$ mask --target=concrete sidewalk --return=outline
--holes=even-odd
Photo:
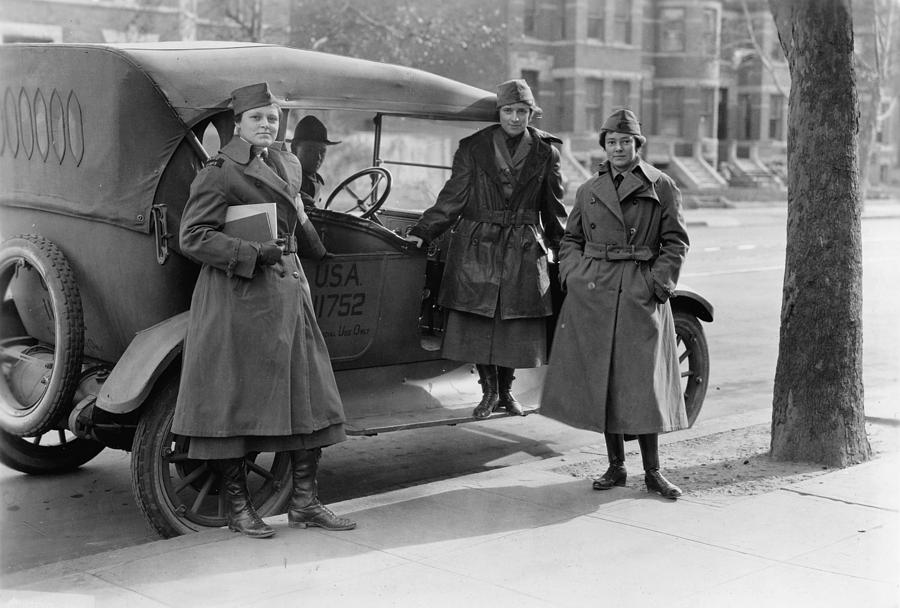
[[[666,606],[673,608],[738,607],[895,607],[900,605],[900,498],[896,485],[900,454],[895,453],[861,465],[829,473],[768,493],[714,502],[687,497],[673,502],[646,493],[640,475],[629,478],[628,487],[594,492],[587,481],[553,472],[566,456],[479,473],[331,505],[337,513],[355,518],[360,528],[347,532],[288,529],[285,515],[268,519],[278,532],[273,539],[252,540],[224,530],[209,531],[23,571],[4,577],[0,606],[8,607],[294,606],[575,607],[612,605],[621,607]]]

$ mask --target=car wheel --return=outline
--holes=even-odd
[[[73,471],[99,454],[104,448],[103,444],[95,441],[76,437],[71,432],[63,430],[52,430],[34,437],[22,437],[0,430],[0,462],[14,470],[33,475],[55,474]]]
[[[206,461],[187,458],[189,438],[175,435],[171,430],[178,390],[179,366],[175,365],[167,370],[158,380],[146,402],[136,432],[131,459],[132,485],[136,500],[148,522],[161,536],[167,538],[210,528],[218,528],[225,525],[226,506],[218,475],[212,472]],[[262,517],[283,512],[291,490],[290,454],[286,453],[273,454],[253,454],[246,457],[248,485],[253,504]]]
[[[702,408],[708,384],[709,364],[708,346],[703,328],[697,317],[685,311],[676,311],[674,313],[674,320],[682,382],[685,403],[689,425],[693,426]]]
[[[77,386],[82,365],[84,330],[81,300],[73,272],[65,256],[55,244],[38,235],[23,235],[10,238],[0,246],[0,429],[21,437],[37,437],[53,429],[72,404],[72,398]]]

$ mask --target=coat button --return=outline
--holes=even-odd
[[[596,225],[593,221],[590,225],[591,230],[596,228]]]
[[[633,235],[636,233],[636,228],[630,228],[629,231],[630,234]]]
[[[298,271],[294,271],[292,274],[293,278],[299,278],[300,276],[299,272]]]
[[[590,290],[592,290],[596,288],[596,286],[595,282],[592,281],[587,284],[587,288]]]

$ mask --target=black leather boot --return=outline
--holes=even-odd
[[[658,435],[654,433],[652,434],[644,434],[638,435],[638,440],[640,447],[645,473],[645,481],[648,491],[658,493],[665,498],[676,499],[683,494],[680,488],[668,481],[659,471],[658,442]]]
[[[511,415],[525,416],[525,413],[521,405],[511,393],[512,382],[515,378],[514,373],[515,369],[499,366],[497,366],[498,388],[499,396],[498,407],[503,407]]]
[[[288,517],[289,527],[305,527],[313,526],[335,531],[344,530],[350,530],[356,528],[356,522],[346,518],[342,518],[337,516],[320,502],[317,496],[317,474],[318,462],[321,456],[321,448],[317,448],[310,450],[303,449],[291,451],[292,471],[292,492],[289,504]]]
[[[228,509],[226,516],[228,528],[252,538],[268,538],[274,535],[275,531],[262,520],[252,505],[247,487],[245,466],[243,458],[234,458],[208,461],[210,468],[221,476],[223,490],[227,501]]]
[[[598,490],[607,490],[617,486],[626,486],[627,475],[624,463],[625,459],[624,440],[624,436],[620,434],[604,433],[609,461],[609,466],[606,472],[601,477],[593,482],[593,489]]]
[[[481,401],[475,408],[472,415],[477,419],[483,419],[489,417],[493,412],[499,401],[498,390],[498,380],[497,367],[493,365],[476,364],[480,379],[479,382],[482,386],[483,396]]]

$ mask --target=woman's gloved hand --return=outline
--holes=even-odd
[[[257,265],[262,266],[271,266],[281,261],[284,251],[283,252],[284,239],[277,239],[275,240],[259,244],[257,256]]]

